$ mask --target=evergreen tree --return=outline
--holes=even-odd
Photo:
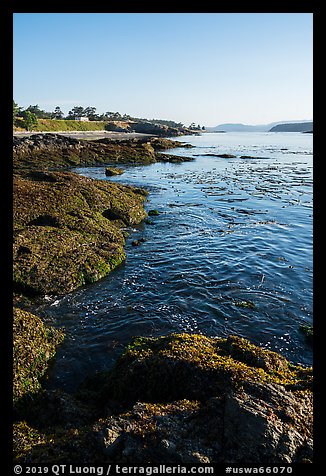
[[[54,119],[62,119],[64,115],[60,107],[58,105],[53,112],[51,114],[51,118]]]
[[[83,107],[81,106],[75,106],[72,110],[68,112],[68,116],[67,119],[76,119],[76,117],[85,117],[85,111]]]

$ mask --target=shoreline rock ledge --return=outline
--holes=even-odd
[[[29,410],[14,426],[16,462],[44,462],[58,463],[65,462],[85,464],[108,463],[140,465],[197,463],[256,464],[264,465],[312,462],[312,369],[293,365],[277,353],[257,347],[241,337],[211,338],[194,334],[173,334],[156,338],[134,338],[111,371],[97,374],[86,379],[75,395],[66,395],[62,392],[44,392],[35,412],[31,403]]]
[[[67,168],[79,166],[113,165],[117,164],[146,165],[160,161],[167,161],[171,160],[186,161],[193,160],[193,158],[184,156],[175,156],[162,153],[162,150],[177,148],[192,148],[190,144],[161,137],[135,138],[116,140],[108,138],[104,138],[92,140],[78,139],[57,134],[34,134],[27,137],[13,137],[13,164],[14,172],[35,169],[44,170],[48,168]]]

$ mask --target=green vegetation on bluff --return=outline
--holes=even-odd
[[[40,119],[38,119],[36,123],[33,125],[32,130],[36,132],[52,132],[85,131],[105,131],[106,122],[102,121],[87,121],[87,122],[71,120]],[[25,123],[24,119],[20,118],[17,118],[15,123],[17,128],[24,129]]]

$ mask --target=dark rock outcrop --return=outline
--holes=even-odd
[[[181,128],[183,127],[177,128],[168,126],[163,124],[159,124],[155,123],[142,121],[143,122],[137,122],[132,125],[132,129],[136,132],[141,133],[152,134],[165,137],[181,136],[187,134],[199,134],[199,131],[193,131],[187,128]]]
[[[48,168],[57,168],[79,166],[111,164],[149,164],[160,160],[158,150],[161,149],[180,147],[189,147],[189,144],[160,138],[143,139],[114,140],[110,138],[105,138],[94,140],[81,140],[57,134],[37,134],[27,137],[13,137],[13,163],[15,172],[19,172],[23,170],[44,170]],[[180,157],[180,161],[190,159]]]

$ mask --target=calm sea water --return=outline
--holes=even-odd
[[[51,298],[38,310],[44,314],[46,322],[66,329],[66,339],[59,352],[47,386],[73,391],[87,374],[110,369],[132,336],[156,336],[172,332],[190,332],[213,336],[240,335],[259,345],[279,352],[293,362],[308,365],[312,364],[312,350],[299,328],[301,324],[312,325],[312,135],[296,133],[208,133],[200,136],[185,136],[178,139],[195,145],[193,149],[174,149],[170,153],[195,157],[194,161],[180,164],[158,163],[147,166],[129,166],[123,175],[109,180],[148,188],[150,193],[145,208],[158,210],[160,215],[151,217],[152,224],[143,224],[128,230],[131,234],[126,243],[127,260],[106,278],[61,298]],[[103,167],[74,169],[78,174],[108,181]],[[219,158],[208,154],[235,154],[237,158]],[[138,247],[131,246],[131,241],[142,238],[146,240]],[[248,155],[255,158],[239,158]]]

